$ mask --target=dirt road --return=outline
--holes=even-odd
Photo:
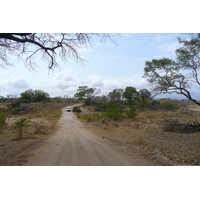
[[[127,151],[127,147],[109,140],[97,136],[90,133],[80,121],[76,118],[72,112],[66,112],[66,107],[62,111],[62,115],[58,123],[58,128],[55,134],[50,137],[35,151],[33,156],[23,165],[28,166],[137,166],[160,165],[146,159],[140,154],[138,149],[134,149],[130,151]]]

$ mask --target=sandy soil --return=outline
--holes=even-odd
[[[62,111],[62,115],[58,123],[58,128],[55,134],[54,134],[44,141],[37,150],[32,151],[32,156],[29,157],[28,161],[22,165],[29,166],[149,166],[162,165],[162,163],[152,161],[147,158],[145,158],[137,147],[129,147],[118,142],[108,140],[108,139],[97,136],[93,134],[75,117],[74,113],[70,112],[66,112],[66,107]]]

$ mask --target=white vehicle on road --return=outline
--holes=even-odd
[[[66,110],[67,112],[71,112],[71,107],[67,107]]]

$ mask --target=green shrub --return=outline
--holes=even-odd
[[[1,132],[2,131],[4,126],[5,126],[6,122],[6,114],[2,113],[0,113],[0,134]]]
[[[163,99],[159,101],[161,102],[160,103],[159,107],[162,109],[167,110],[171,110],[172,111],[178,109],[178,107],[176,103],[170,99]]]
[[[22,118],[18,120],[17,120],[15,124],[15,128],[19,133],[19,139],[22,139],[22,128],[25,126],[26,122],[26,118]]]
[[[80,108],[81,107],[74,106],[72,111],[75,112],[79,113],[82,112]]]
[[[94,111],[101,112],[105,112],[106,110],[106,104],[104,103],[102,104],[95,105],[97,106],[95,107]]]
[[[107,117],[112,119],[115,120],[121,120],[122,118],[122,111],[120,107],[119,105],[118,107],[118,105],[111,102],[109,103],[107,103],[106,106],[106,111]]]
[[[126,109],[126,114],[127,118],[135,118],[137,113],[136,110],[136,109],[132,104],[132,107],[131,105],[127,111]]]
[[[21,104],[20,103],[18,100],[17,102],[9,104],[7,107],[10,108],[19,108]]]
[[[92,114],[87,114],[81,115],[81,119],[82,118],[88,122],[98,120],[102,118],[104,116],[102,114],[98,113],[90,113]]]
[[[2,113],[0,113],[0,125],[4,125],[6,120],[6,114]]]

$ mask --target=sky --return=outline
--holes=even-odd
[[[94,87],[101,90],[101,94],[107,94],[116,88],[120,88],[124,89],[128,86],[135,87],[138,91],[145,88],[151,90],[150,86],[146,79],[142,78],[144,72],[145,62],[164,57],[174,59],[176,58],[175,50],[181,46],[176,39],[183,34],[175,33],[122,33],[114,36],[115,43],[109,40],[103,43],[95,39],[93,47],[81,50],[81,55],[88,61],[83,65],[77,63],[72,59],[68,59],[67,62],[60,59],[58,59],[59,68],[49,71],[45,62],[36,58],[39,67],[35,71],[31,71],[25,67],[23,61],[20,61],[14,58],[14,66],[9,66],[5,69],[1,67],[0,74],[0,96],[15,95],[20,96],[20,94],[26,90],[31,89],[35,90],[38,89],[45,91],[52,97],[67,95],[69,97],[73,97],[79,86],[83,86]],[[167,95],[171,98],[178,98],[181,96],[173,95]]]

